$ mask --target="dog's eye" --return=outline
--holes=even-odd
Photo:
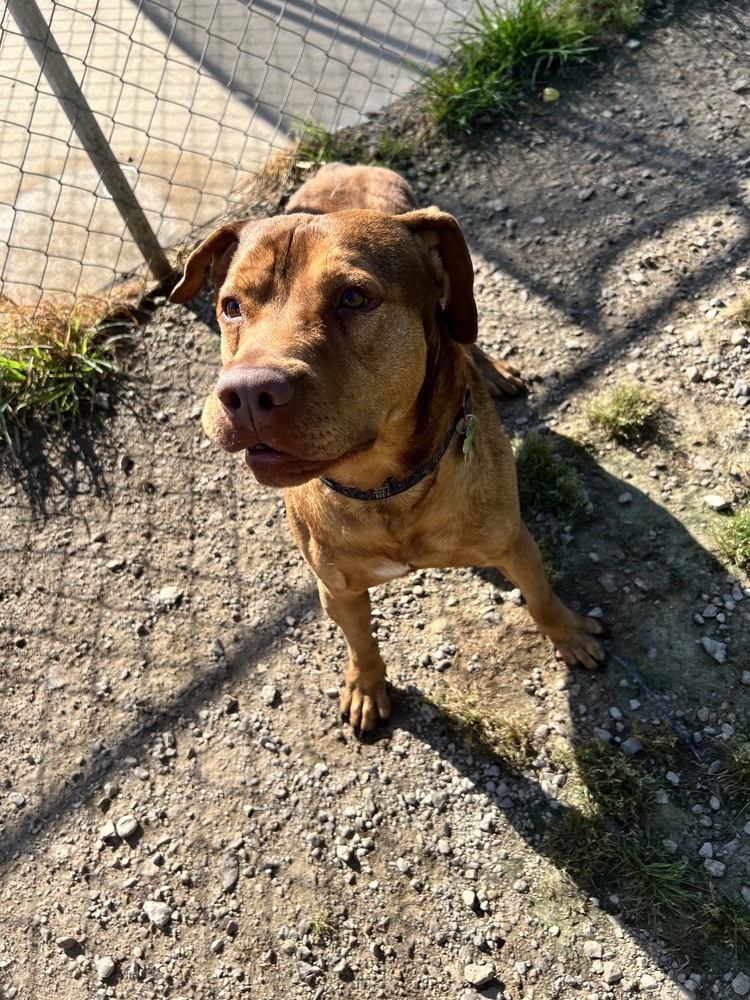
[[[224,315],[229,318],[238,318],[241,314],[241,308],[239,303],[234,298],[229,298],[224,301],[222,306]]]
[[[364,295],[356,288],[348,288],[342,293],[338,308],[351,309],[359,309],[366,305],[368,301]]]

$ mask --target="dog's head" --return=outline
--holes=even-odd
[[[394,217],[368,211],[346,211],[323,216],[296,215],[222,225],[189,256],[184,276],[172,294],[172,302],[186,302],[201,292],[208,267],[222,334],[222,372],[204,408],[203,426],[210,439],[229,452],[246,450],[248,464],[260,482],[272,486],[295,486],[323,473],[331,473],[349,457],[377,446],[377,441],[412,410],[425,377],[429,339],[439,337],[465,344],[477,339],[477,312],[472,292],[473,267],[459,224],[449,215],[430,209]]]

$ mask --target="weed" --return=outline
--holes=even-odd
[[[309,119],[300,125],[295,161],[302,166],[319,165],[332,162],[364,163],[392,167],[401,165],[409,158],[410,150],[409,144],[390,129],[386,128],[364,131],[348,128],[331,131]]]
[[[557,454],[549,438],[536,432],[532,432],[515,439],[513,443],[518,479],[519,496],[522,508],[526,511],[551,514],[562,520],[571,516],[581,504],[581,482],[576,470],[570,461]]]
[[[550,528],[544,526],[540,528],[533,524],[531,529],[539,551],[548,581],[553,587],[558,585],[563,579],[565,567],[564,549],[559,534]]]
[[[598,739],[591,739],[582,742],[576,746],[576,760],[582,783],[599,811],[604,815],[615,818],[619,823],[644,827],[656,803],[656,790],[650,777],[620,751],[616,751],[605,745]]]
[[[590,421],[601,428],[612,438],[623,443],[634,443],[642,440],[654,431],[663,408],[662,404],[644,387],[633,384],[617,386],[609,392],[596,398],[588,405],[587,416]]]
[[[612,875],[618,886],[617,890],[630,920],[638,925],[669,925],[680,919],[696,905],[697,887],[686,859],[676,857],[660,844],[645,842],[633,834],[621,838],[611,835],[608,852]]]
[[[750,505],[725,518],[722,526],[716,530],[716,539],[720,550],[725,557],[743,570],[750,570]]]
[[[329,920],[327,914],[321,913],[314,917],[310,922],[310,929],[309,933],[319,942],[327,941],[332,936],[333,930],[333,926]]]
[[[488,7],[478,4],[478,14],[452,42],[448,55],[440,67],[427,70],[422,86],[423,105],[438,127],[471,131],[472,122],[482,113],[509,111],[524,94],[534,89],[539,79],[568,64],[581,62],[595,49],[594,40],[602,25],[600,21],[587,15],[582,4],[572,0],[556,5],[547,0],[519,0],[515,8],[507,10],[497,4]]]
[[[662,722],[655,725],[646,725],[635,722],[632,729],[632,734],[641,744],[645,754],[662,756],[670,752],[674,747],[678,739],[677,735],[670,726]]]
[[[654,782],[623,755],[591,739],[576,747],[576,764],[582,791],[580,806],[568,806],[548,838],[547,847],[553,861],[575,877],[579,884],[600,898],[615,900],[633,924],[658,930],[659,934],[679,948],[689,948],[690,940],[712,938],[741,953],[750,950],[750,918],[739,904],[715,890],[699,865],[671,853],[663,844],[653,841],[647,832],[656,802]],[[750,777],[750,768],[742,774]]]
[[[22,426],[32,419],[42,421],[52,418],[63,424],[75,420],[84,406],[91,405],[105,380],[126,375],[116,360],[116,350],[131,336],[122,330],[123,322],[108,323],[99,300],[82,300],[72,309],[46,300],[34,309],[3,303],[4,310],[0,317],[0,431],[11,449],[10,425]]]
[[[750,326],[750,294],[744,294],[737,303],[730,307],[729,314],[730,318],[745,326]]]
[[[704,935],[718,940],[736,955],[750,955],[750,914],[743,912],[726,896],[715,889],[711,889],[709,899],[704,902],[701,924],[697,929]]]
[[[522,767],[538,755],[531,736],[530,725],[524,720],[505,718],[487,708],[487,701],[480,698],[474,687],[469,692],[450,689],[447,698],[426,699],[437,711],[440,722],[448,729],[455,733],[469,746],[477,747],[502,759],[512,766]]]
[[[599,32],[615,32],[627,34],[633,30],[639,22],[646,4],[645,0],[577,0],[576,6],[579,16],[598,25]]]
[[[721,785],[727,795],[738,802],[744,810],[750,803],[750,741],[746,736],[736,735],[727,743],[723,769],[720,775]]]

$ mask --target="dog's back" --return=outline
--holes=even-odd
[[[351,166],[341,163],[332,163],[325,165],[292,196],[285,209],[285,214],[299,213],[324,214],[353,209],[373,210],[389,215],[400,215],[414,210],[419,207],[415,196],[408,183],[393,171],[385,168],[366,166]]]

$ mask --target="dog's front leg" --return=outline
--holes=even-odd
[[[506,547],[495,564],[504,575],[521,590],[529,610],[539,629],[551,639],[565,662],[570,665],[581,664],[590,669],[595,669],[604,658],[604,649],[593,634],[601,632],[601,625],[595,620],[578,614],[567,607],[554,593],[548,581],[538,548],[525,525],[521,524],[520,529],[512,544]]]
[[[386,719],[390,716],[391,704],[386,690],[385,675],[385,666],[379,654],[377,642],[371,632],[370,600],[368,591],[332,591],[319,579],[318,588],[324,610],[342,629],[347,643],[349,658],[349,666],[340,703],[341,713],[348,718],[351,725],[364,731],[373,729],[381,718]]]

